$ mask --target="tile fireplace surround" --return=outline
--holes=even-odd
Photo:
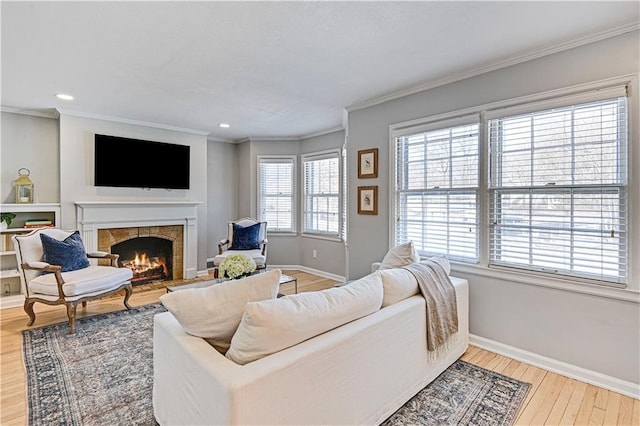
[[[174,264],[174,277],[191,278],[197,277],[197,206],[202,203],[189,201],[183,202],[89,202],[75,202],[77,222],[76,227],[80,232],[88,252],[106,249],[100,246],[100,240],[104,241],[105,230],[129,228],[168,227],[163,229],[174,229],[170,235],[160,235],[164,237],[173,236],[179,238],[180,232],[176,235],[174,226],[182,226],[182,241],[178,242],[174,241],[174,251],[182,249],[182,261]],[[180,263],[182,263],[182,271],[176,270]]]

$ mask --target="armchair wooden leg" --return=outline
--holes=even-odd
[[[24,303],[24,309],[26,313],[27,313],[30,319],[27,325],[30,326],[34,324],[36,317],[35,313],[33,309],[33,306],[35,302],[28,299],[26,299]]]
[[[130,283],[128,286],[124,288],[125,292],[124,304],[125,306],[128,310],[132,309],[128,302],[130,297],[132,293],[132,286]]]
[[[75,331],[76,309],[77,303],[75,302],[68,302],[70,303],[66,303],[67,313],[68,318],[69,322],[69,334],[73,334]]]

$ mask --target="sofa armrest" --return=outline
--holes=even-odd
[[[154,316],[153,351],[154,376],[153,389],[153,406],[155,418],[161,425],[170,424],[231,424],[232,396],[235,388],[233,378],[241,367],[226,358],[203,339],[186,333],[172,314],[165,312]],[[198,407],[198,411],[185,410],[185,407]]]

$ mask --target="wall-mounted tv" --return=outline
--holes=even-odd
[[[95,152],[95,165],[94,186],[107,187],[153,188],[176,189],[190,189],[190,146],[97,134],[95,134],[94,142]]]

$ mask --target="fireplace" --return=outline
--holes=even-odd
[[[131,281],[133,285],[157,281],[171,280],[173,278],[172,267],[172,241],[156,237],[140,237],[118,243],[111,247],[111,253],[120,255],[119,260],[120,267],[125,267],[131,269],[133,273],[133,277]]]
[[[195,201],[77,201],[76,206],[76,228],[80,231],[87,251],[101,251],[110,252],[113,245],[139,237],[155,237],[172,242],[171,270],[172,279],[195,278],[197,273],[198,229],[197,225],[198,207],[202,203]]]
[[[132,284],[136,285],[153,282],[179,279],[183,278],[183,226],[177,225],[157,226],[98,229],[98,250],[120,255],[119,260],[120,266],[132,269],[133,273]]]

